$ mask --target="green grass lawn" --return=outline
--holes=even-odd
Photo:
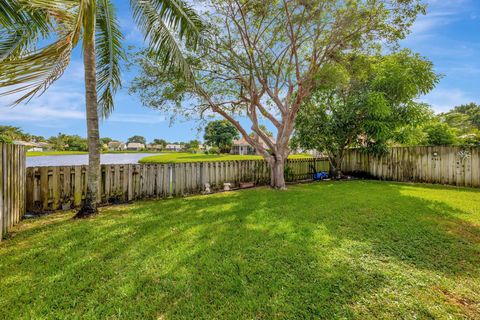
[[[27,158],[28,157],[45,156],[70,155],[77,155],[88,154],[88,152],[76,151],[44,151],[40,152],[36,151],[30,151],[26,153]]]
[[[101,214],[91,220],[73,221],[71,213],[56,214],[23,222],[9,238],[0,244],[0,307],[2,318],[10,319],[254,319],[478,319],[480,314],[480,194],[479,190],[382,182],[353,181],[290,186],[288,191],[275,191],[264,188],[177,199],[144,202],[102,209]]]
[[[264,158],[256,155],[244,155],[222,154],[218,155],[214,154],[202,154],[184,153],[178,152],[180,153],[171,153],[160,155],[150,156],[143,158],[138,162],[143,163],[177,163],[196,162],[219,161],[251,160],[260,160]],[[296,159],[311,158],[311,156],[307,155],[290,155],[289,158],[292,159]]]

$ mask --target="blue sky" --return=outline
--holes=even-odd
[[[480,0],[429,0],[428,15],[419,17],[412,30],[412,34],[402,42],[402,46],[410,48],[433,61],[437,72],[444,74],[442,80],[435,90],[420,100],[430,103],[437,112],[448,110],[455,105],[471,102],[480,102]],[[60,133],[86,135],[84,107],[82,58],[77,50],[70,66],[62,78],[41,97],[33,100],[28,105],[20,105],[12,109],[7,106],[9,98],[0,98],[0,124],[19,126],[27,132],[48,137]],[[145,136],[149,142],[155,138],[163,138],[170,141],[185,141],[201,137],[197,130],[198,124],[193,121],[177,120],[172,126],[168,118],[156,111],[143,107],[137,98],[128,94],[127,86],[133,74],[123,73],[124,89],[117,94],[115,112],[110,118],[101,122],[101,135],[123,140],[137,134]],[[117,7],[126,41],[126,45],[142,46],[142,37],[133,24],[126,0],[113,0]]]

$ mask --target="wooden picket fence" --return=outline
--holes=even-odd
[[[101,204],[120,203],[143,199],[156,198],[165,198],[200,193],[204,190],[206,182],[210,184],[213,191],[223,189],[223,183],[231,183],[233,187],[238,187],[241,182],[253,182],[257,185],[267,184],[270,180],[270,167],[263,159],[253,161],[233,161],[166,164],[102,165],[101,180],[98,190],[98,199]],[[74,208],[80,206],[85,197],[86,189],[86,166],[64,166],[60,167],[35,167],[27,168],[26,199],[28,212],[45,212],[57,210]],[[303,159],[288,160],[288,180],[295,181],[311,179],[313,170],[312,165],[318,171],[328,170],[329,166],[327,160]]]
[[[9,229],[20,221],[24,215],[25,211],[25,167],[26,163],[25,158],[25,151],[23,146],[0,143],[0,242]]]
[[[231,183],[232,187],[238,187],[241,182],[253,182],[257,185],[269,184],[270,178],[270,167],[263,159],[252,161],[234,161],[167,164],[153,164],[103,165],[98,193],[100,204],[119,203],[152,198],[164,198],[202,193],[205,189],[205,184],[210,184],[212,191],[223,189],[225,183]],[[0,238],[23,217],[26,210],[30,212],[44,212],[79,207],[84,199],[86,191],[86,166],[38,167],[25,168],[25,147],[5,144],[0,144]],[[342,167],[344,172],[369,175],[384,180],[436,183],[470,187],[480,187],[480,148],[442,147],[400,147],[390,149],[387,155],[378,157],[370,155],[356,149],[348,150]],[[296,159],[287,161],[286,179],[291,182],[312,179],[312,171],[328,171],[329,165],[327,160],[311,159]]]
[[[480,148],[465,148],[452,146],[436,147],[428,146],[430,147],[398,147],[389,149],[388,154],[379,157],[369,155],[357,149],[348,150],[342,167],[343,171],[349,173],[364,174],[384,180],[390,180],[408,182],[419,182],[443,184],[466,187],[480,187]]]

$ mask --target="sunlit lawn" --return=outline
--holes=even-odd
[[[77,155],[88,154],[88,152],[78,151],[34,151],[30,151],[26,153],[27,157],[47,156],[51,156],[68,155]]]
[[[379,182],[353,181],[292,186],[285,192],[264,188],[205,196],[146,202],[102,209],[101,215],[89,220],[71,221],[72,213],[57,214],[23,222],[11,237],[0,244],[0,318],[11,319],[255,319],[479,319],[480,310],[480,192],[476,190]]]
[[[179,152],[177,153],[171,153],[146,157],[140,160],[140,163],[176,163],[195,162],[218,161],[224,161],[247,160],[259,160],[264,159],[260,156],[254,155],[245,155],[223,154],[206,154],[200,153],[196,154],[192,153],[183,153]],[[311,158],[311,156],[305,155],[299,154],[301,155],[290,155],[289,158],[292,159],[298,159]]]

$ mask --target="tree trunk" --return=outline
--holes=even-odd
[[[329,156],[330,164],[330,177],[333,179],[341,179],[342,177],[341,164],[342,166],[344,152],[341,152],[335,156]]]
[[[285,176],[284,178],[285,170],[285,160],[281,157],[275,157],[275,156],[271,159],[270,163],[271,169],[271,187],[277,189],[284,190],[286,189]]]
[[[96,81],[96,71],[95,42],[94,38],[84,44],[84,60],[85,78],[86,100],[87,132],[89,156],[89,163],[87,171],[87,186],[86,197],[83,206],[77,214],[75,218],[84,218],[93,215],[97,213],[97,194],[99,183],[101,167],[100,166],[100,150],[99,127]]]
[[[336,166],[331,165],[330,168],[330,173],[329,173],[331,178],[334,179],[340,179],[342,175],[341,169]]]

